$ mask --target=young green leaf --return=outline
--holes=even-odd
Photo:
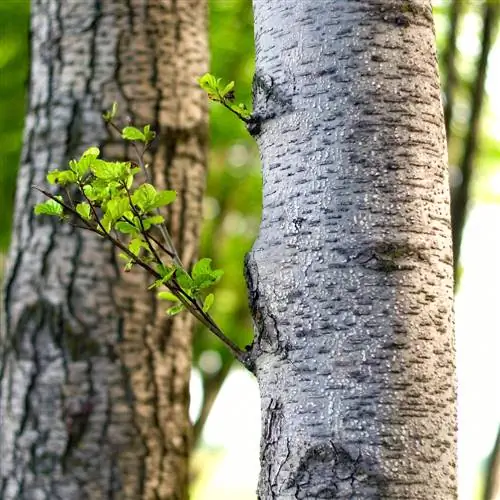
[[[152,141],[155,138],[156,134],[155,132],[150,130],[150,125],[146,125],[143,130],[143,133],[145,137],[145,142],[148,143]]]
[[[90,205],[86,202],[82,202],[78,204],[77,204],[75,208],[80,217],[85,220],[91,220],[91,209]]]
[[[130,173],[130,162],[109,162],[99,159],[95,159],[92,163],[91,170],[96,178],[105,181],[110,181],[114,180],[118,181],[122,180],[125,181]]]
[[[79,161],[73,160],[72,159],[69,163],[70,168],[76,175],[79,179],[83,178],[95,161],[100,154],[100,150],[96,147],[90,147],[83,153]]]
[[[210,293],[205,298],[203,304],[203,308],[202,308],[205,313],[210,309],[214,302],[214,294]]]
[[[177,297],[172,293],[168,291],[161,291],[163,292],[158,292],[157,297],[162,300],[167,300],[173,302],[179,302],[179,298]]]
[[[157,268],[158,272],[162,275],[162,278],[157,280],[156,279],[154,283],[147,288],[150,289],[157,288],[163,285],[171,279],[175,272],[175,268],[167,268],[169,267],[162,265],[164,264],[160,264]]]
[[[54,170],[47,174],[47,179],[50,184],[54,184],[65,185],[77,182],[77,176],[73,171],[69,170],[60,171],[58,170]]]
[[[175,201],[176,197],[176,192],[172,190],[164,190],[157,193],[153,203],[153,208],[160,208],[160,207],[168,205]]]
[[[148,217],[142,220],[142,224],[144,228],[145,232],[146,231],[150,229],[152,225],[155,225],[160,224],[164,222],[164,217],[160,215],[156,215],[154,216]]]
[[[114,102],[113,103],[111,110],[107,111],[104,113],[103,114],[103,119],[107,122],[111,121],[116,115],[117,111],[117,104],[118,103]]]
[[[118,219],[130,211],[130,206],[129,201],[127,197],[122,197],[120,198],[114,198],[108,201],[106,207],[106,215],[113,221]]]
[[[184,306],[183,304],[179,304],[166,310],[166,313],[171,316],[173,316],[183,311],[184,310]]]
[[[62,216],[63,214],[63,206],[53,199],[50,199],[42,203],[37,204],[34,208],[34,213],[37,215],[41,215]],[[62,197],[60,196],[55,197],[62,201]]]
[[[211,91],[215,93],[217,90],[217,80],[212,74],[208,73],[207,73],[198,79],[198,82],[201,88],[206,91]]]
[[[171,279],[175,273],[176,269],[175,267],[170,267],[166,266],[162,263],[161,265],[157,267],[157,271],[159,272],[162,277],[162,280],[161,278],[162,283],[165,283]]]
[[[154,206],[155,201],[157,194],[156,190],[151,184],[145,183],[136,189],[132,195],[132,202],[137,206],[144,212],[150,211]]]
[[[175,272],[175,276],[179,284],[184,291],[189,294],[192,289],[195,285],[195,284],[193,280],[185,270],[179,267],[177,267]]]
[[[149,248],[146,242],[140,238],[133,238],[129,243],[128,248],[130,252],[137,256],[138,256],[141,248],[143,248],[147,250],[149,250]]]
[[[203,275],[210,274],[212,270],[211,268],[211,264],[212,260],[209,258],[202,258],[194,264],[192,271],[192,275],[193,279],[195,279],[200,276]]]
[[[145,134],[142,131],[135,127],[131,126],[128,126],[122,129],[122,138],[131,141],[138,141],[147,142]]]
[[[130,234],[134,235],[138,233],[138,229],[133,225],[128,222],[124,221],[117,221],[115,225],[116,230],[124,234]]]
[[[120,253],[119,256],[121,258],[127,261],[127,262],[124,268],[124,271],[127,272],[131,270],[134,264],[134,262],[129,256],[124,253]]]
[[[230,98],[234,98],[234,88],[235,82],[233,81],[231,81],[220,91],[220,95],[223,97]],[[227,95],[230,94],[229,96]]]

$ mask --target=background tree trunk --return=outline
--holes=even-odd
[[[446,145],[435,50],[431,1],[416,1],[254,0],[256,53],[255,112],[261,119],[261,129],[255,131],[262,158],[264,183],[263,216],[259,236],[247,261],[247,276],[256,331],[257,374],[262,398],[261,472],[258,490],[259,498],[429,498],[456,499],[455,468],[455,378],[452,322],[453,280]]]
[[[150,0],[145,2],[36,0],[32,2],[31,24],[32,38],[31,84],[22,162],[18,179],[14,232],[5,282],[5,321],[2,342],[0,425],[0,498],[5,499],[179,499],[187,497],[187,456],[189,449],[188,388],[191,360],[191,322],[184,314],[171,321],[146,287],[150,280],[139,271],[123,275],[111,248],[89,233],[33,215],[33,206],[41,198],[30,186],[44,184],[47,170],[60,168],[90,145],[99,144],[106,158],[131,158],[134,152],[105,129],[100,113],[117,100],[122,116],[128,116],[134,124],[151,123],[160,135],[148,159],[157,185],[177,189],[178,198],[167,218],[180,248],[182,261],[188,266],[196,254],[205,171],[207,128],[206,99],[194,80],[208,68],[205,0]]]

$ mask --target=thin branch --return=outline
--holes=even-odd
[[[196,301],[187,295],[176,281],[165,283],[165,285],[181,302],[188,310],[194,316],[224,343],[231,352],[235,358],[239,360],[249,371],[253,372],[253,363],[251,359],[250,353],[243,350],[228,337],[227,337],[208,314],[204,312]],[[92,211],[97,220],[97,224],[102,229],[102,234],[86,220],[81,217],[77,211],[50,193],[36,186],[32,187],[37,190],[49,198],[55,201],[70,213],[74,215],[81,220],[88,228],[93,230],[102,237],[110,240],[113,245],[121,249],[124,253],[130,257],[133,262],[144,269],[155,278],[159,280],[163,277],[148,264],[130,251],[127,246],[104,229],[99,219],[92,203],[88,201]],[[83,193],[87,200],[87,196]]]
[[[128,189],[124,183],[123,185],[128,197],[130,207],[135,216],[138,218],[141,229],[141,233],[144,237],[149,249],[154,257],[158,264],[162,265],[163,263],[161,259],[156,252],[144,227],[143,221],[141,216],[137,211],[133,203],[129,189]]]
[[[171,258],[173,258],[173,254],[157,239],[149,232],[148,231],[148,235],[151,240],[164,252]],[[134,225],[132,221],[126,217],[122,215],[122,219],[132,225]]]
[[[458,268],[463,231],[469,203],[471,182],[478,141],[481,112],[485,94],[485,83],[488,58],[494,39],[494,32],[500,5],[496,2],[485,2],[483,17],[483,32],[480,56],[477,63],[476,76],[470,92],[471,105],[469,123],[460,168],[462,176],[462,183],[452,192],[452,224],[455,282],[456,288],[459,275]]]
[[[247,124],[251,123],[251,118],[245,116],[239,113],[226,103],[226,100],[222,97],[218,102],[223,105],[223,106],[234,114],[241,120]]]
[[[448,38],[444,58],[446,70],[445,69],[446,78],[444,86],[445,100],[444,117],[447,139],[450,135],[450,128],[454,104],[454,91],[457,79],[457,66],[456,62],[457,48],[457,39],[459,22],[463,6],[463,0],[452,0],[450,8]]]

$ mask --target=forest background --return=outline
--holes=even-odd
[[[459,478],[460,500],[479,500],[487,462],[500,424],[499,381],[500,274],[500,44],[497,36],[500,0],[482,1],[433,1],[447,129],[452,192],[467,182],[469,197],[457,275],[456,324],[459,387]],[[242,370],[232,367],[232,358],[216,339],[199,327],[195,336],[191,414],[198,437],[198,447],[193,460],[193,499],[254,499],[258,465],[259,427],[259,398],[255,381]],[[215,266],[225,269],[225,276],[218,286],[214,317],[220,326],[242,345],[251,341],[252,329],[242,268],[244,254],[250,249],[259,227],[261,204],[261,178],[257,148],[241,122],[220,106],[212,106],[209,175],[204,207],[204,226],[201,243],[201,255],[211,257]],[[0,6],[0,274],[10,238],[13,199],[22,139],[29,64],[29,0],[2,0]],[[224,79],[237,81],[238,100],[251,105],[251,84],[254,66],[253,20],[250,0],[209,0],[211,72]],[[490,48],[485,46],[486,15],[492,31]],[[483,86],[480,76],[483,69],[486,76]],[[473,172],[469,183],[467,174]]]

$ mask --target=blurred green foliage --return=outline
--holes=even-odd
[[[5,251],[9,243],[12,213],[11,209],[14,197],[16,173],[20,155],[25,107],[25,98],[27,86],[29,57],[28,38],[29,16],[29,0],[5,0],[0,2],[0,151],[0,252]]]
[[[261,203],[261,178],[256,145],[246,130],[244,123],[226,109],[216,103],[210,103],[210,122],[211,148],[207,191],[204,206],[204,224],[200,254],[212,257],[215,266],[225,269],[225,274],[217,288],[216,301],[212,314],[223,331],[243,346],[251,341],[252,331],[247,302],[246,287],[243,275],[243,259],[255,239],[260,221]],[[250,0],[213,0],[209,2],[210,28],[211,73],[227,81],[235,81],[236,102],[243,102],[251,109],[251,95],[254,66],[253,17]],[[231,356],[212,335],[201,331],[195,337],[194,359],[198,361],[205,350],[212,350],[218,353],[222,365],[231,362]],[[206,375],[217,368],[217,363],[208,364],[202,362],[201,366],[207,371]],[[218,360],[212,356],[206,359]]]

